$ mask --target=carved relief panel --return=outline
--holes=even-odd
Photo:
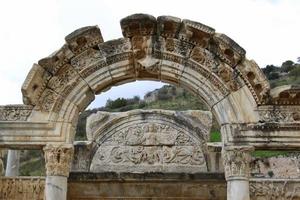
[[[140,173],[143,172],[191,172],[191,173],[203,171],[207,171],[207,167],[203,150],[203,144],[198,140],[187,132],[170,127],[169,125],[147,122],[145,123],[138,124],[116,132],[112,135],[103,141],[98,141],[100,145],[92,161],[91,170],[96,172],[103,171],[134,172]]]

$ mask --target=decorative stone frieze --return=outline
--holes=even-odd
[[[0,121],[26,121],[29,116],[31,113],[33,108],[32,106],[20,105],[8,105],[6,106],[0,106]]]
[[[229,147],[224,147],[222,151],[223,157],[223,162],[225,174],[225,176],[227,180],[234,179],[248,179],[250,174],[250,167],[251,157],[250,153],[254,150],[254,148],[249,146],[230,146],[232,147],[227,146]]]
[[[300,121],[300,108],[296,108],[293,106],[277,106],[273,105],[275,106],[262,106],[258,107],[258,111],[260,119],[260,122],[267,123],[273,123],[277,122],[282,123],[295,123],[295,122],[299,123]]]
[[[50,144],[46,146],[43,148],[45,154],[46,172],[47,176],[63,176],[68,177],[69,175],[71,162],[73,157],[74,150],[73,145],[54,145]]]
[[[270,99],[268,103],[270,104],[277,105],[299,105],[300,103],[300,87],[295,85],[283,85],[285,86],[280,86],[272,89],[270,92],[271,99]]]

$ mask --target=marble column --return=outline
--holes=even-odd
[[[251,152],[255,149],[250,146],[227,146],[229,147],[224,147],[222,151],[225,176],[227,183],[227,200],[250,200],[249,183],[250,170]]]
[[[20,156],[20,151],[18,150],[8,150],[7,161],[6,167],[5,176],[10,177],[12,177],[19,176],[19,172]]]
[[[69,175],[71,163],[72,157],[73,159],[74,148],[72,144],[54,145],[50,144],[44,147],[46,168],[46,172],[47,178],[46,176],[45,191],[45,200],[67,200],[67,180]]]

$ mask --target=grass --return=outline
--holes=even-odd
[[[219,131],[213,131],[212,133],[211,131],[210,138],[210,142],[221,142],[221,135]]]

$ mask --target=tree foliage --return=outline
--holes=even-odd
[[[280,69],[282,72],[289,72],[296,67],[295,63],[293,61],[289,60],[288,60],[284,62],[283,62]]]

